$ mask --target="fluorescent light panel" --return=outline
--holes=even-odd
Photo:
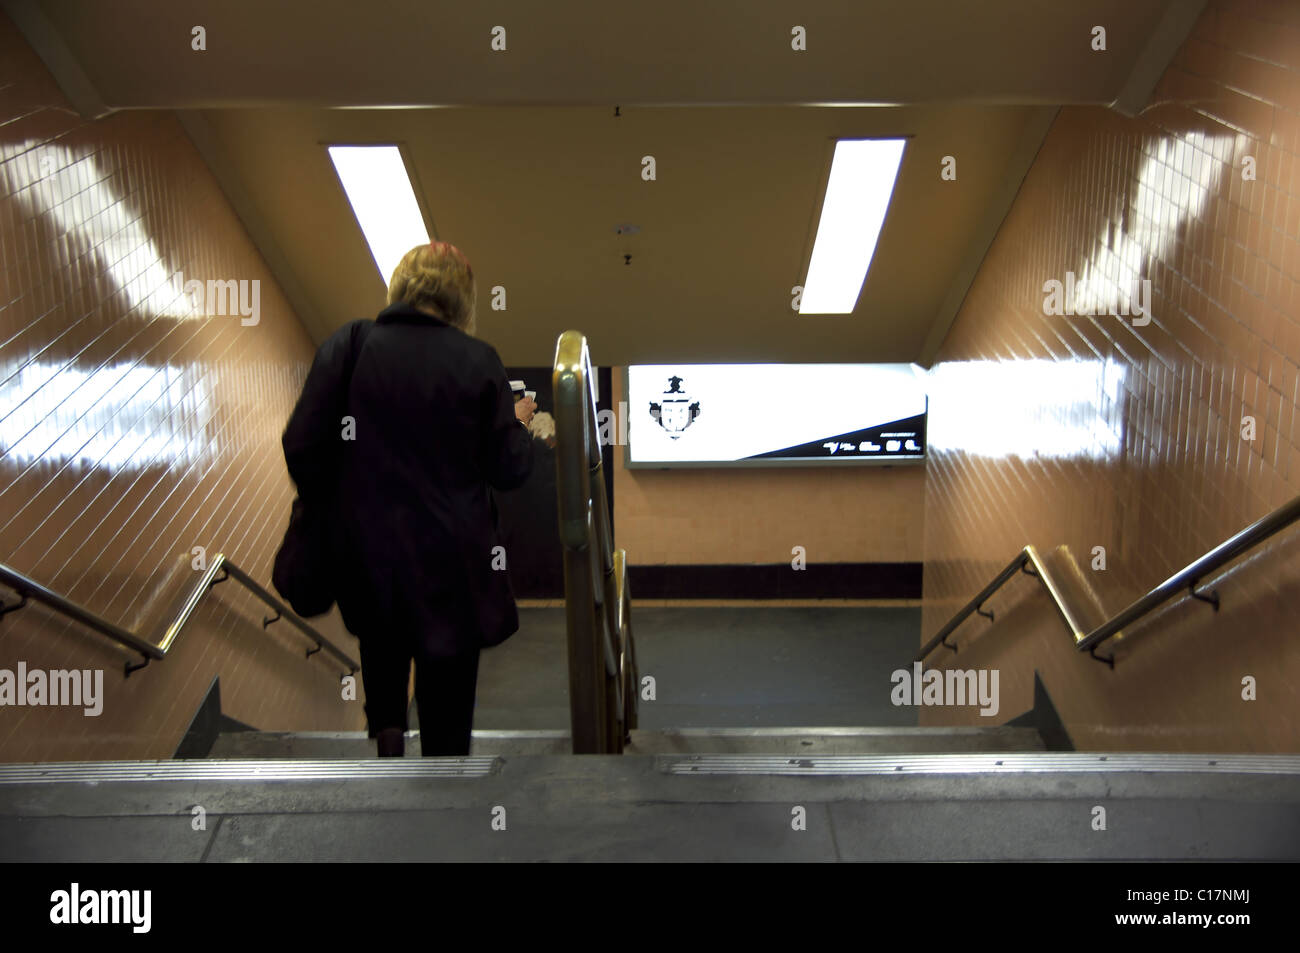
[[[328,152],[386,287],[402,256],[412,248],[430,241],[428,233],[399,149],[394,145],[378,146],[329,146]]]
[[[879,139],[875,140],[841,140],[837,142],[815,241],[799,310],[799,314],[847,314],[853,311],[871,262],[893,191],[905,144],[904,139]]]

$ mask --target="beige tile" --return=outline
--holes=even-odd
[[[93,123],[77,121],[44,68],[7,19],[0,16],[0,47],[18,52],[0,58],[0,84],[8,90],[0,146],[13,176],[35,178],[76,164],[91,211],[139,221],[132,248],[114,247],[114,255],[135,254],[167,274],[179,267],[189,276],[259,279],[263,285],[261,324],[254,330],[221,318],[205,321],[176,317],[128,297],[119,286],[105,247],[63,230],[30,187],[0,199],[0,245],[5,260],[0,305],[0,374],[49,376],[51,381],[32,397],[31,425],[50,439],[0,458],[0,559],[122,623],[158,615],[141,598],[159,599],[167,567],[194,544],[225,549],[243,565],[267,573],[292,497],[278,442],[314,348],[203,162],[173,116],[121,113]],[[215,590],[196,613],[171,656],[125,679],[121,672],[131,653],[41,608],[6,617],[0,668],[104,668],[104,713],[92,719],[64,708],[29,709],[0,720],[0,761],[170,757],[215,673],[221,675],[224,708],[262,728],[356,729],[365,723],[358,704],[341,700],[336,665],[304,657],[307,641],[287,633],[265,633],[255,601]],[[152,395],[123,429],[82,400],[61,408],[48,397],[131,373],[135,391]],[[67,134],[43,154],[57,160],[42,167],[30,139]]]
[[[955,446],[932,448],[926,485],[924,634],[928,638],[1027,541],[1049,551],[1064,543],[1085,554],[1096,540],[1109,554],[1105,573],[1084,568],[1105,609],[1112,613],[1297,491],[1300,468],[1300,416],[1295,411],[1300,360],[1299,265],[1295,242],[1299,77],[1290,45],[1294,4],[1212,3],[1162,83],[1166,90],[1197,90],[1198,114],[1175,102],[1129,121],[1097,108],[1067,108],[1040,152],[940,354],[940,367],[965,362],[979,374],[965,391],[932,395],[932,430],[959,418],[965,425]],[[1004,623],[965,622],[958,632],[963,667],[981,661],[1012,674],[1040,671],[1077,744],[1115,749],[1293,751],[1300,745],[1300,713],[1282,688],[1300,683],[1300,656],[1291,650],[1292,598],[1280,595],[1274,579],[1294,579],[1300,563],[1295,530],[1275,537],[1222,583],[1223,612],[1183,599],[1149,621],[1113,672],[1076,653],[1043,593],[1017,579],[989,602]],[[1044,316],[1037,300],[1018,291],[1040,287],[1045,279],[1107,266],[1098,237],[1119,236],[1162,289],[1153,325],[1138,332],[1112,317]],[[982,391],[1053,359],[1059,363],[1054,382],[1024,399],[1037,401],[1022,429],[1038,434],[1040,453],[980,452],[980,445],[995,446],[1010,425],[1008,403]],[[1176,234],[1162,240],[1157,223],[1136,221],[1142,202],[1177,216],[1207,137],[1221,139],[1233,161],[1206,184],[1200,215],[1186,212]],[[1083,339],[1124,378],[1114,405],[1072,388],[1066,375],[1102,373],[1097,359],[1067,367],[1050,341]],[[1042,443],[1064,439],[1063,416],[1084,433],[1114,433],[1114,439],[1044,453]],[[1239,677],[1264,670],[1276,694],[1251,704],[1239,701]],[[1255,183],[1240,180],[1240,158],[1249,153],[1263,165]],[[1256,441],[1240,438],[1243,414],[1257,416]],[[1140,177],[1150,158],[1159,173]]]

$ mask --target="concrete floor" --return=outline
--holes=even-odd
[[[1124,757],[1034,752],[1015,755],[757,759],[734,756],[550,756],[345,762],[161,762],[122,766],[0,766],[0,861],[783,861],[1042,860],[1300,860],[1300,758],[1164,756],[1145,766]],[[1097,806],[1106,808],[1106,830],[1094,829]],[[196,805],[207,813],[202,831],[192,825]]]
[[[833,726],[899,727],[917,725],[916,709],[889,704],[890,672],[908,665],[919,643],[920,609],[915,607],[636,607],[632,618],[640,672],[656,679],[657,699],[640,704],[641,728]],[[564,609],[520,609],[521,630],[505,643],[481,654],[475,729],[569,729],[567,654]]]

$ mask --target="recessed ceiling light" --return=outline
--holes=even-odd
[[[904,139],[863,139],[837,141],[819,223],[799,309],[799,314],[844,314],[853,312],[871,262],[893,191],[905,144]]]
[[[414,246],[428,243],[430,239],[398,146],[329,146],[328,152],[386,287],[401,257]]]

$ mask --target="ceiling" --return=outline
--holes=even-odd
[[[474,3],[225,0],[219,5],[141,0],[4,0],[4,5],[79,110],[91,117],[126,108],[175,109],[310,332],[318,341],[347,320],[376,314],[385,290],[325,152],[327,143],[400,143],[433,235],[462,247],[479,277],[479,331],[510,365],[549,364],[562,329],[585,331],[597,363],[720,361],[910,361],[929,363],[1060,104],[1085,104],[1136,113],[1203,6],[1203,0],[911,0],[907,2],[736,3],[664,0],[652,4],[496,2],[482,12]],[[852,315],[800,316],[791,309],[791,289],[804,279],[835,138],[908,137],[898,183],[863,292]],[[806,26],[807,51],[791,51],[791,27]],[[1106,52],[1090,49],[1091,29],[1106,27]],[[490,50],[491,30],[506,27],[506,52]],[[206,29],[207,51],[190,49],[194,24]],[[940,179],[940,162],[956,157],[957,181]],[[489,291],[506,290],[507,311],[492,311]],[[656,157],[656,181],[640,177],[645,155]],[[622,222],[641,227],[635,236],[615,233]]]

